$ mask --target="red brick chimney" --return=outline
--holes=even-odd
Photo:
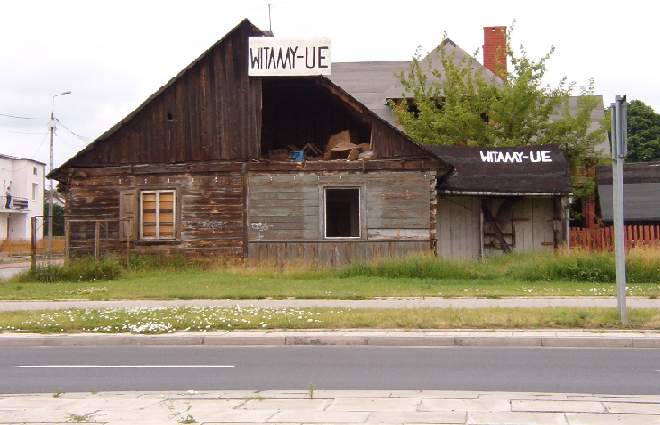
[[[504,78],[507,72],[506,37],[506,26],[495,26],[493,27],[484,27],[483,63],[485,67],[501,77]]]

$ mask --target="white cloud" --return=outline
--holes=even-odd
[[[44,161],[48,158],[47,143],[43,142],[53,93],[71,89],[73,95],[56,99],[56,115],[77,133],[93,139],[126,115],[148,96],[245,17],[264,30],[268,27],[267,0],[237,1],[79,1],[54,2],[26,0],[4,4],[0,51],[0,112],[35,117],[28,121],[0,117],[0,152],[13,155],[28,156]],[[538,57],[555,44],[557,51],[549,66],[548,82],[556,82],[564,75],[581,83],[595,77],[597,91],[604,95],[606,104],[617,94],[628,94],[630,98],[640,98],[660,111],[660,87],[656,78],[660,62],[651,42],[660,39],[660,30],[654,22],[660,8],[654,2],[628,1],[625,8],[615,1],[558,1],[541,3],[524,1],[469,1],[463,2],[356,0],[315,1],[272,0],[274,33],[279,36],[329,36],[333,41],[333,60],[406,60],[420,44],[426,52],[437,44],[445,32],[468,52],[474,52],[482,43],[482,27],[488,25],[508,25],[516,19],[515,43],[523,42],[532,56]],[[58,165],[86,144],[60,128],[56,140],[55,161]]]

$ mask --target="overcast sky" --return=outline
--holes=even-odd
[[[198,1],[100,1],[21,1],[3,2],[0,39],[0,113],[34,118],[27,121],[0,116],[0,153],[48,161],[47,121],[53,94],[68,90],[73,94],[57,98],[54,112],[63,124],[81,137],[59,128],[55,141],[55,162],[57,166],[118,121],[245,17],[262,29],[268,29],[268,0]],[[660,28],[657,24],[660,6],[650,1],[559,1],[543,2],[495,0],[485,1],[289,0],[271,0],[273,32],[280,37],[309,37],[322,36],[332,38],[332,61],[383,60],[408,60],[419,45],[427,52],[440,41],[444,32],[468,52],[473,53],[483,42],[483,26],[510,25],[515,19],[514,46],[523,43],[532,57],[540,57],[554,44],[556,52],[549,66],[548,83],[556,83],[562,75],[581,84],[594,77],[597,93],[603,95],[607,106],[617,94],[627,94],[630,99],[640,99],[660,111],[660,57],[657,52]]]

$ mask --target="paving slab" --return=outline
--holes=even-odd
[[[355,390],[347,391],[322,390],[323,399],[302,398],[308,392],[301,389],[284,391],[199,391],[76,393],[64,393],[55,398],[50,394],[7,395],[0,397],[5,406],[0,406],[0,424],[33,423],[72,423],[73,415],[92,414],[86,423],[127,424],[177,424],[189,415],[199,423],[216,424],[228,423],[259,424],[384,424],[399,425],[407,424],[520,425],[610,425],[660,425],[660,395],[618,396],[603,394],[511,392],[431,391],[416,390],[364,391]]]
[[[366,423],[373,424],[459,424],[465,424],[467,416],[467,412],[405,412],[405,413],[393,411],[387,412],[372,412]]]
[[[660,424],[660,416],[652,415],[620,414],[598,414],[576,413],[567,413],[565,415],[569,425],[656,425]]]
[[[421,398],[395,398],[384,397],[380,398],[335,398],[333,402],[328,406],[327,411],[365,412],[384,412],[388,411],[407,412],[412,412],[416,411],[421,402]]]
[[[312,423],[316,424],[321,423],[350,423],[354,424],[359,423],[363,423],[367,421],[369,414],[368,412],[353,412],[331,411],[306,411],[287,410],[283,411],[279,411],[266,422],[271,423],[290,422],[303,423]]]
[[[469,412],[466,424],[469,425],[568,425],[563,413],[546,413],[506,412]]]
[[[605,408],[601,402],[595,401],[575,401],[553,400],[511,400],[511,410],[521,412],[572,412],[595,413],[605,413]]]
[[[493,399],[455,399],[448,398],[444,399],[423,399],[418,411],[458,411],[481,412],[511,412],[510,400],[505,398]]]
[[[608,412],[612,413],[631,414],[649,414],[660,415],[660,404],[654,403],[642,403],[620,402],[603,402],[604,405]]]
[[[307,399],[301,398],[279,398],[271,399],[263,398],[253,399],[249,400],[241,406],[242,409],[255,410],[296,410],[317,411],[321,411],[327,408],[331,401],[330,399],[311,399],[308,397]]]

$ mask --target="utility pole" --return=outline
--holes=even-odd
[[[624,222],[623,211],[623,169],[624,159],[627,153],[627,109],[626,96],[616,95],[615,102],[611,104],[611,145],[613,164],[613,217],[615,237],[615,257],[617,292],[617,304],[622,324],[628,324],[626,301],[626,278]]]
[[[52,254],[53,226],[53,180],[49,179],[48,215],[48,220],[47,257],[50,262]],[[70,95],[72,91],[66,91],[52,96],[52,105],[49,124],[50,136],[50,172],[53,172],[53,149],[55,125],[54,109],[56,96]]]

